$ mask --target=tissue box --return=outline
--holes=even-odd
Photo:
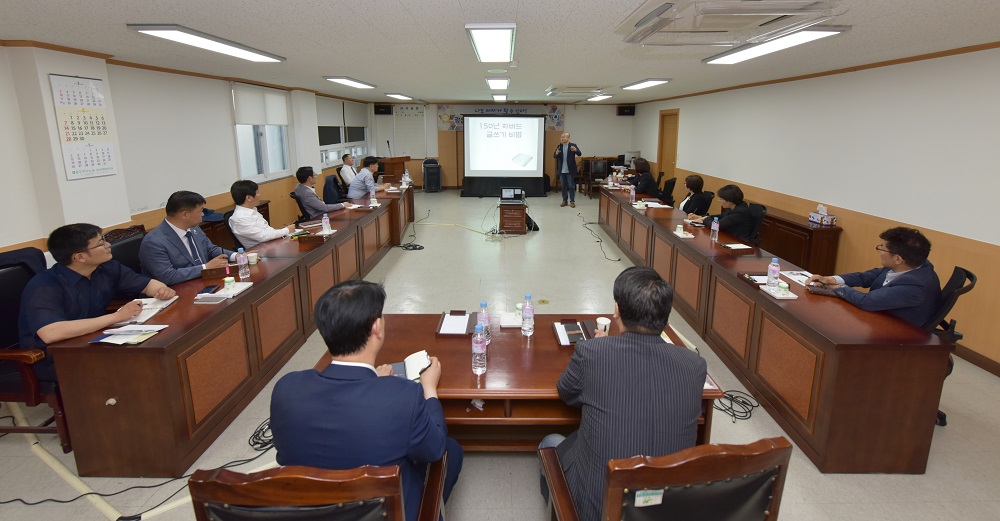
[[[810,212],[809,217],[809,221],[815,223],[825,226],[836,226],[837,222],[837,217],[834,215],[823,214],[816,212]]]

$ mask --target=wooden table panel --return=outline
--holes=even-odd
[[[249,379],[251,372],[251,366],[246,339],[246,323],[242,320],[235,323],[204,345],[193,351],[190,355],[182,358],[185,370],[186,383],[190,390],[192,422],[191,431],[217,406],[241,384]],[[219,367],[226,367],[226,371],[219,371]]]

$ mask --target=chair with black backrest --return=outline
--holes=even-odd
[[[331,470],[299,466],[286,466],[248,474],[223,469],[197,470],[187,482],[197,521],[222,520],[228,521],[283,520],[405,521],[401,473],[398,466],[366,466],[348,470]],[[440,460],[431,464],[420,505],[418,521],[437,521],[442,511],[444,482],[447,454]]]
[[[941,306],[936,314],[926,323],[921,327],[926,331],[933,332],[949,343],[956,343],[963,338],[963,334],[956,330],[956,320],[945,320],[960,296],[972,290],[976,286],[977,278],[970,270],[957,266],[942,290],[942,297]],[[947,425],[947,415],[942,411],[938,409],[936,424],[942,426]],[[954,363],[953,356],[949,355],[946,377],[953,371]]]
[[[228,231],[234,242],[234,248],[238,249],[240,248],[244,248],[244,246],[236,235],[233,231],[230,224],[230,220],[235,210],[231,210],[224,213],[223,217],[223,221],[226,229]]]
[[[622,155],[618,155],[616,160],[615,161],[615,166],[624,166],[625,164],[625,154],[620,154]]]
[[[310,220],[310,216],[296,193],[294,192],[290,192],[290,196],[296,203],[299,209],[300,215],[296,220],[296,225]]]
[[[58,435],[64,453],[72,452],[72,447],[58,386],[55,382],[45,382],[38,379],[30,366],[45,358],[45,351],[38,349],[19,349],[19,336],[18,323],[22,293],[31,278],[37,273],[45,269],[44,255],[36,248],[25,248],[0,254],[0,402],[17,402],[33,407],[45,402],[52,408],[53,416],[37,426],[0,426],[0,433],[42,433]]]
[[[104,234],[105,241],[111,244],[111,250],[113,259],[137,272],[141,272],[139,256],[139,250],[146,231],[142,224],[120,229],[110,230]]]
[[[656,180],[656,186],[659,191],[660,189],[662,179],[665,175],[664,172],[659,172],[657,177]]]
[[[754,225],[750,240],[755,245],[759,245],[760,241],[760,237],[759,232],[761,228],[763,221],[766,216],[767,210],[766,206],[755,203],[750,203],[749,208],[754,220]]]
[[[342,181],[339,174],[332,174],[325,177],[323,191],[323,201],[327,204],[335,204],[346,200],[346,190],[342,190]],[[340,169],[338,166],[338,173]]]
[[[595,186],[599,185],[600,181],[604,179],[608,176],[609,169],[607,160],[594,160],[590,162],[590,169],[589,173],[586,177],[587,185],[587,191],[588,197],[592,198]]]
[[[339,181],[341,189],[341,193],[346,194],[349,187],[349,183],[343,178],[342,173],[343,165],[340,166],[336,167],[337,178]]]
[[[674,206],[675,202],[673,195],[672,195],[676,185],[677,180],[676,176],[666,180],[661,188],[659,197],[662,202],[670,206]],[[662,177],[663,173],[660,174]]]
[[[723,521],[775,521],[778,517],[783,487],[792,450],[791,444],[783,437],[763,439],[747,445],[701,445],[661,457],[636,456],[631,458],[610,460],[607,465],[602,520],[640,521],[658,519],[681,519]],[[544,476],[548,484],[553,518],[559,521],[577,521],[579,516],[561,468],[556,448],[539,449]]]

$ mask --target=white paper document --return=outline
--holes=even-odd
[[[114,325],[139,324],[143,324],[162,310],[174,303],[179,297],[175,296],[170,299],[162,300],[151,298],[136,299],[142,304],[142,310],[140,314],[128,320],[117,323]]]
[[[781,271],[780,273],[790,280],[804,286],[806,281],[813,274],[809,272],[804,270],[799,271]]]
[[[645,203],[648,208],[672,208],[672,206],[661,203],[653,202],[647,202]]]
[[[750,246],[739,243],[731,243],[727,244],[722,245],[728,249],[733,250],[737,250],[752,249],[752,247]]]
[[[466,334],[469,321],[469,315],[455,315],[445,314],[439,333],[446,334]]]

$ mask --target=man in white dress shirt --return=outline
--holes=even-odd
[[[340,175],[346,185],[350,185],[353,180],[357,175],[357,172],[354,168],[354,157],[350,154],[343,154],[342,159],[343,165],[340,171]]]
[[[231,195],[237,205],[229,221],[230,228],[244,248],[248,250],[263,242],[287,236],[294,231],[295,225],[291,224],[282,228],[272,228],[255,207],[260,204],[259,187],[257,183],[249,180],[241,180],[233,183],[231,187]]]

